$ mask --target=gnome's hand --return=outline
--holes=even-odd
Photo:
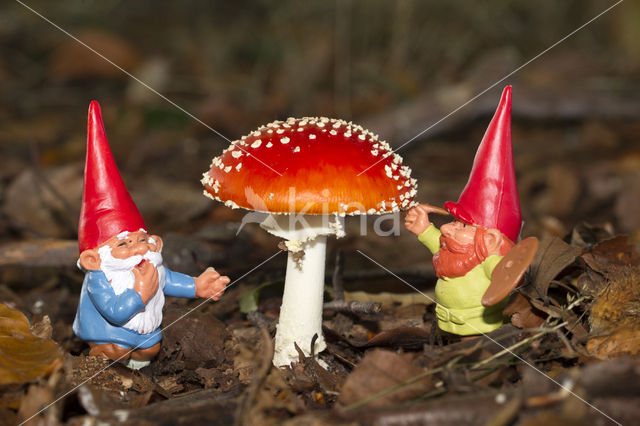
[[[431,223],[428,216],[429,210],[423,205],[418,205],[418,206],[411,208],[408,212],[405,218],[405,227],[411,232],[417,235],[419,235],[423,232],[429,227]]]
[[[226,287],[230,280],[227,276],[221,276],[213,267],[209,267],[199,276],[194,278],[196,287],[196,297],[209,298],[217,301],[222,295]]]
[[[158,272],[155,266],[153,266],[149,261],[145,261],[141,264],[133,268],[133,272],[135,280],[134,289],[138,293],[145,304],[154,296],[158,289],[159,283],[158,276]]]

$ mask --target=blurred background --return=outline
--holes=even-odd
[[[418,201],[439,205],[457,198],[467,180],[474,154],[506,84],[513,84],[513,134],[516,169],[525,221],[523,236],[567,235],[579,223],[606,224],[613,233],[627,233],[640,244],[640,2],[623,2],[453,114],[448,115],[615,3],[601,0],[539,1],[429,1],[407,0],[268,1],[262,0],[211,1],[200,0],[139,2],[76,0],[56,1],[28,0],[24,3],[193,115],[194,119],[17,2],[4,1],[0,11],[0,244],[36,238],[75,239],[80,202],[86,139],[86,111],[92,98],[101,102],[108,139],[121,172],[151,231],[164,236],[170,264],[193,273],[210,263],[236,278],[277,251],[277,240],[250,223],[236,236],[242,215],[204,197],[199,179],[214,158],[233,140],[272,120],[309,115],[342,118],[363,125],[396,147],[416,138],[398,151],[419,183]],[[400,236],[382,237],[373,234],[370,219],[368,236],[359,235],[360,222],[353,220],[348,237],[333,242],[328,257],[330,266],[337,248],[344,250],[347,270],[365,271],[379,268],[354,251],[358,248],[391,269],[414,268],[429,271],[432,258],[398,220]],[[267,266],[283,275],[284,255]],[[25,277],[3,270],[3,283]]]

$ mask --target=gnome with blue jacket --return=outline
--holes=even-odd
[[[126,362],[131,368],[140,368],[148,364],[160,349],[162,312],[166,295],[187,298],[200,297],[219,300],[230,279],[209,268],[196,278],[170,270],[162,264],[162,238],[149,234],[141,215],[126,188],[110,151],[103,124],[99,104],[94,100],[90,105],[88,119],[87,151],[85,164],[83,197],[78,232],[80,257],[77,264],[86,272],[73,329],[74,333],[90,345],[90,355]]]

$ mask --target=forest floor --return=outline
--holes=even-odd
[[[344,290],[346,300],[380,303],[379,313],[324,310],[323,331],[328,348],[315,358],[301,356],[290,368],[275,368],[270,364],[287,260],[276,239],[253,222],[242,226],[244,213],[202,197],[201,174],[229,143],[87,50],[18,4],[0,9],[0,159],[0,423],[7,424],[285,424],[454,424],[529,425],[636,424],[640,418],[640,120],[640,52],[637,48],[637,7],[625,2],[626,12],[615,14],[532,64],[399,150],[419,185],[417,200],[439,206],[459,196],[503,85],[513,84],[513,146],[524,223],[523,236],[538,236],[541,247],[507,308],[512,322],[487,335],[466,341],[437,329],[432,299],[435,280],[429,252],[404,227],[402,214],[375,225],[375,218],[347,219],[347,237],[328,241],[325,303]],[[366,9],[357,2],[310,2],[305,8],[292,1],[268,8],[265,2],[249,2],[241,17],[234,8],[193,0],[188,11],[170,3],[152,13],[142,6],[113,2],[97,5],[34,3],[53,20],[140,77],[233,140],[274,119],[307,115],[339,116],[363,125],[397,148],[607,6],[600,2],[501,7],[502,2],[486,2],[487,12],[441,5],[435,11],[412,1],[374,2]],[[86,136],[86,110],[91,99],[101,101],[107,135],[124,180],[152,232],[163,236],[165,265],[195,276],[211,265],[233,281],[219,302],[166,298],[162,349],[152,364],[138,371],[88,355],[88,348],[71,330],[84,276],[77,268],[77,236]],[[345,30],[342,16],[349,16],[358,30]],[[333,7],[324,18],[312,19],[311,14]],[[444,15],[452,21],[451,27],[435,25]],[[336,60],[346,48],[350,63]],[[350,45],[334,41],[349,34]]]

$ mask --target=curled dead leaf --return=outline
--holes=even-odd
[[[42,377],[48,376],[62,361],[60,351],[54,340],[37,337],[32,332],[28,321],[24,314],[16,310],[10,308],[4,304],[0,304],[0,384],[17,383],[26,383],[35,381]]]

